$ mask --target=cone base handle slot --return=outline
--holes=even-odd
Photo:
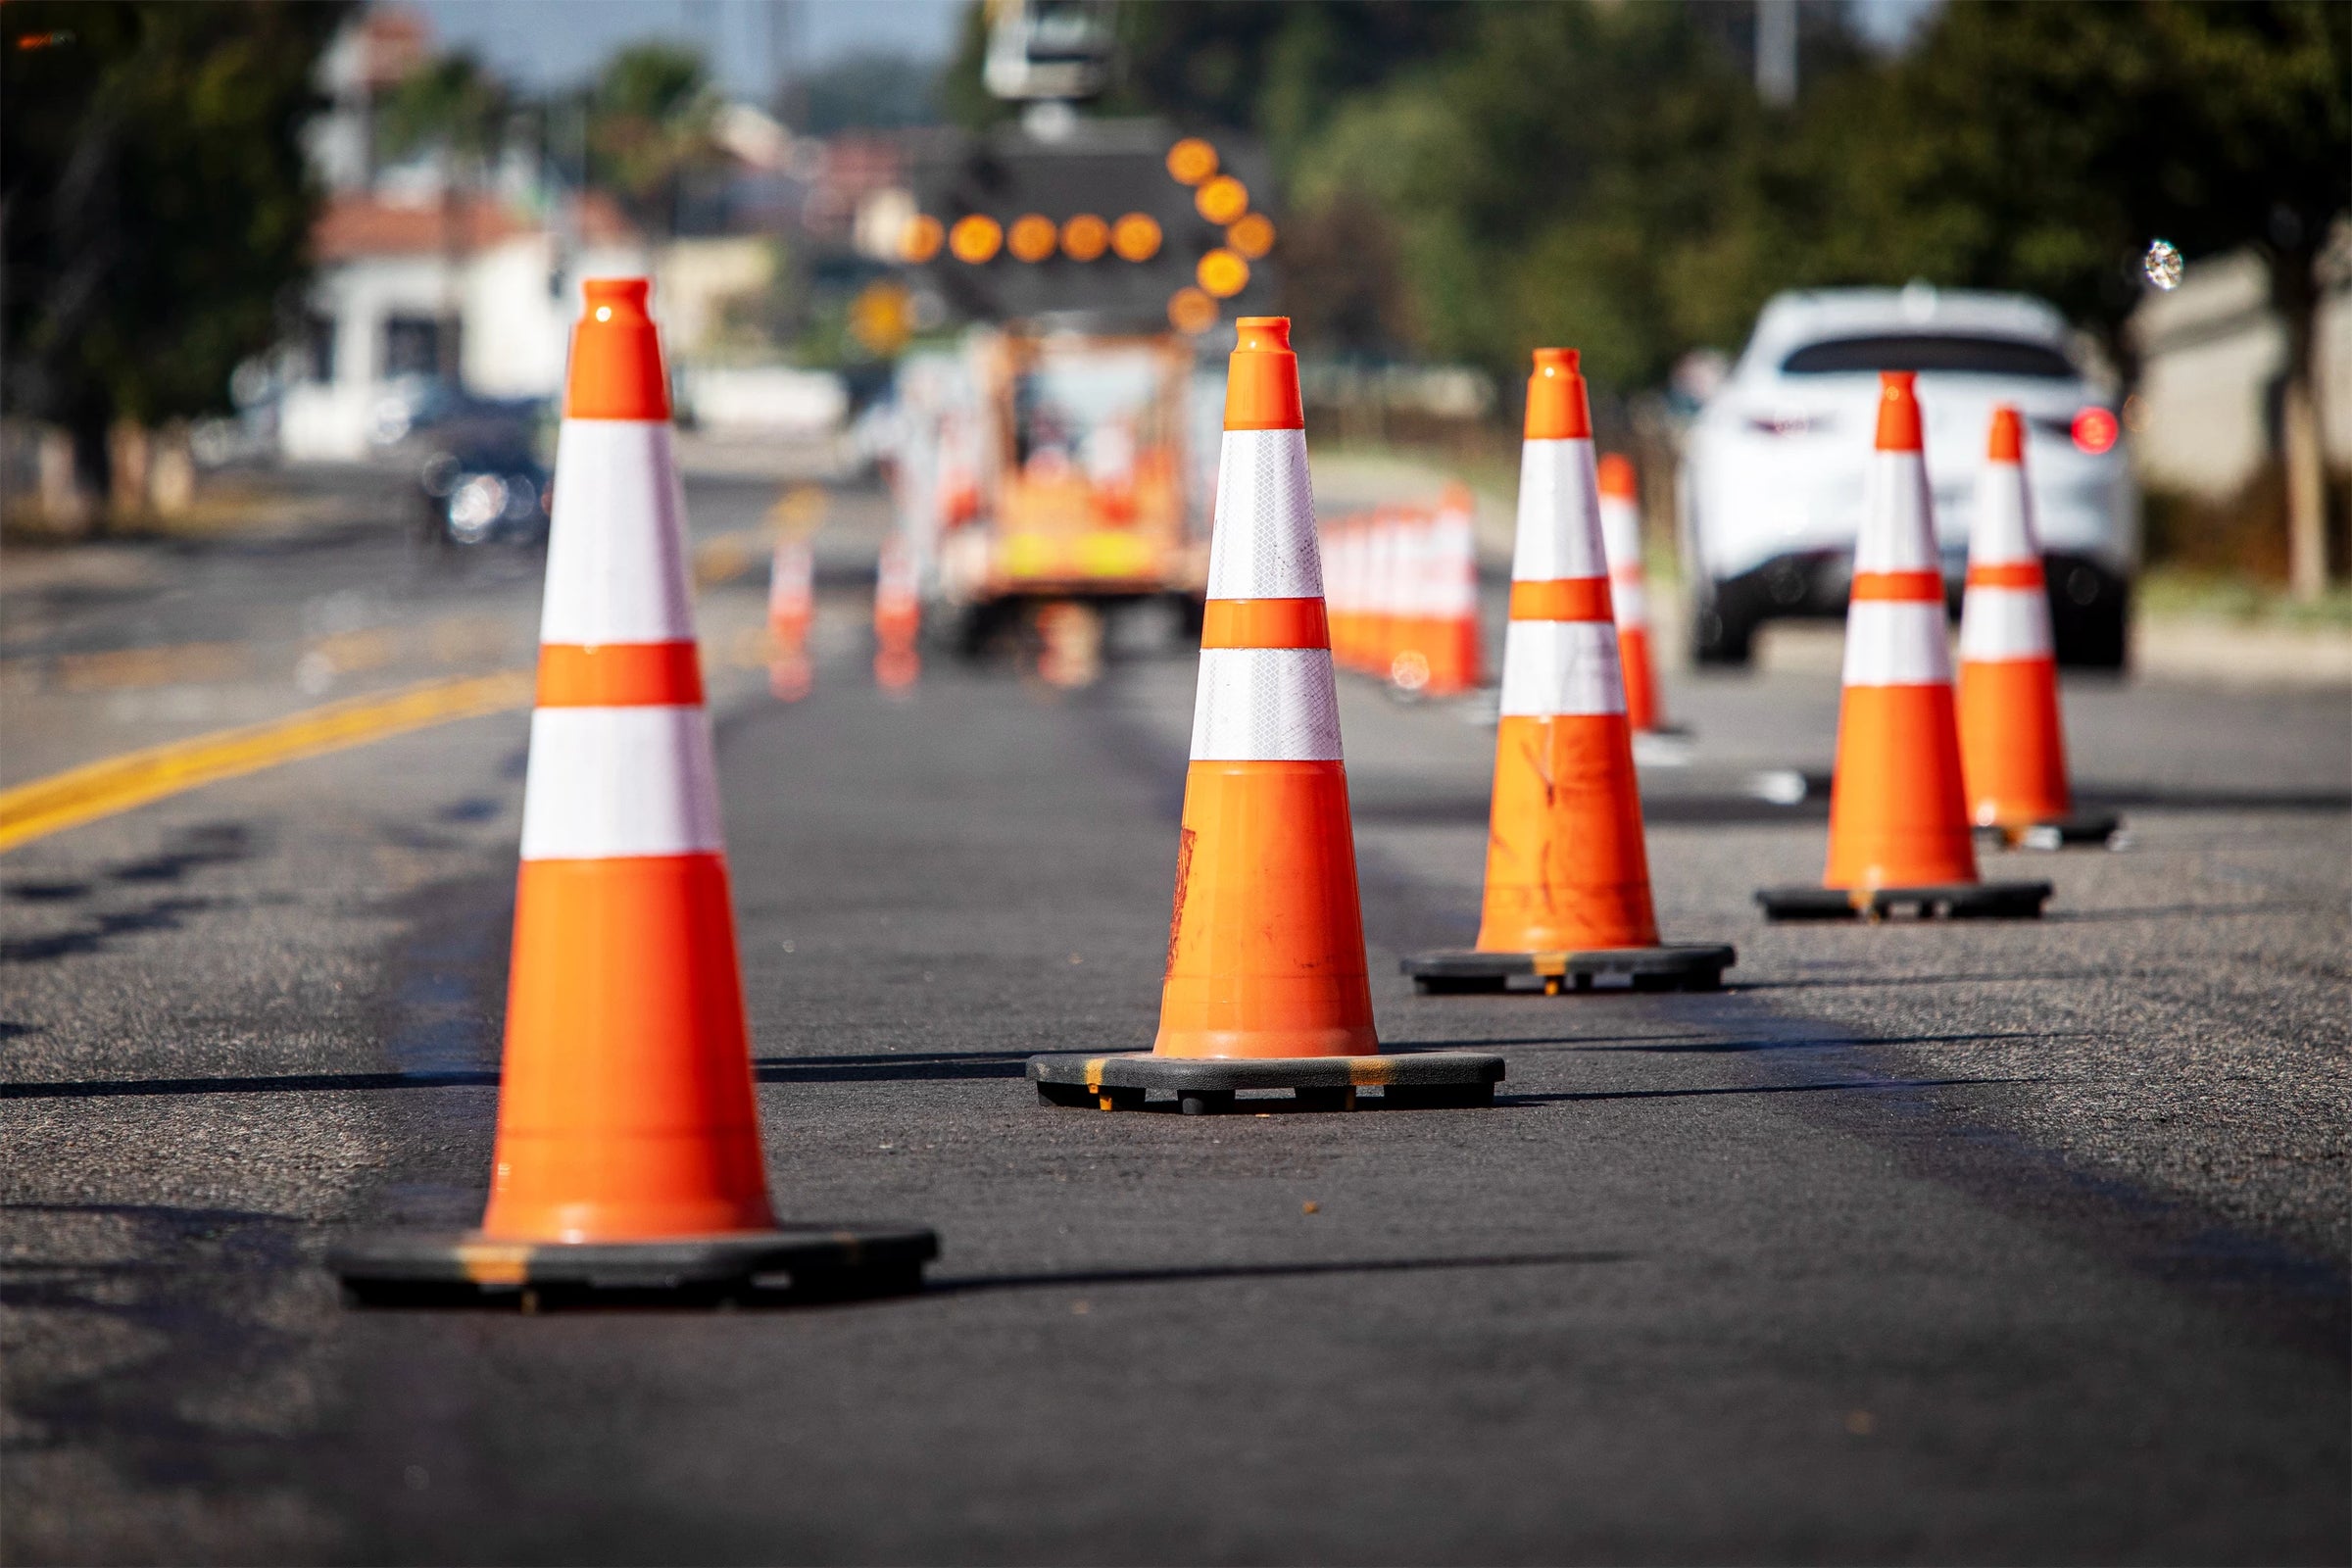
[[[2046,880],[1886,887],[1871,892],[1810,886],[1760,889],[1754,897],[1769,920],[1883,919],[1905,912],[1921,918],[2039,918],[2054,886]]]
[[[1494,1085],[1504,1077],[1504,1058],[1492,1054],[1436,1052],[1412,1054],[1287,1058],[1170,1057],[1143,1052],[1105,1055],[1053,1054],[1030,1057],[1027,1074],[1046,1104],[1107,1110],[1166,1109],[1188,1114],[1285,1109],[1310,1111],[1485,1106],[1492,1103]],[[1293,1100],[1238,1100],[1241,1091],[1292,1091]],[[1154,1102],[1154,1092],[1170,1097]]]
[[[1654,947],[1547,952],[1490,952],[1475,950],[1441,950],[1403,957],[1399,968],[1423,995],[1531,989],[1553,995],[1597,990],[1601,982],[1621,979],[1635,992],[1719,990],[1723,971],[1736,963],[1736,949],[1724,944],[1667,944]]]
[[[474,1232],[389,1232],[349,1236],[331,1247],[326,1261],[355,1304],[376,1306],[480,1306],[536,1309],[542,1305],[598,1304],[713,1305],[749,1301],[837,1300],[904,1294],[921,1289],[921,1267],[938,1255],[937,1236],[927,1228],[899,1225],[809,1226],[631,1243],[539,1244],[495,1240]]]
[[[2122,828],[2121,816],[2111,812],[2082,812],[2059,819],[2008,825],[1979,825],[1975,830],[1980,845],[2005,848],[2048,851],[2066,848],[2109,848]]]

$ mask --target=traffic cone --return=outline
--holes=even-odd
[[[1385,683],[1393,680],[1395,661],[1402,646],[1405,614],[1406,542],[1402,520],[1394,507],[1375,508],[1370,527],[1367,643],[1367,672]]]
[[[877,650],[873,665],[876,682],[888,692],[906,692],[920,676],[920,660],[917,648],[920,626],[919,566],[911,546],[902,533],[894,532],[885,537],[878,556],[873,620]]]
[[[1628,724],[1639,734],[1664,731],[1653,662],[1635,466],[1629,459],[1614,453],[1600,458],[1597,475],[1602,535],[1607,559],[1625,687]]]
[[[2077,815],[2072,811],[2047,597],[2024,459],[2023,423],[2018,409],[2004,403],[1994,409],[1986,464],[1981,472],[1961,622],[1957,695],[1963,778],[1970,818],[1981,832],[1988,830],[2006,843],[2054,848],[2070,843],[2106,843],[2119,825],[2114,814]]]
[[[1407,957],[1402,967],[1425,991],[1494,990],[1532,976],[1550,994],[1614,974],[1645,989],[1712,989],[1737,955],[1721,945],[1662,945],[1658,942],[1599,514],[1588,398],[1574,349],[1539,349],[1529,387],[1509,620],[1506,633],[1482,924],[1475,951],[1448,950]]]
[[[1964,801],[1941,576],[1924,459],[1914,371],[1884,371],[1876,440],[1853,564],[1824,887],[1761,890],[1757,900],[1773,918],[1874,917],[1904,907],[1926,915],[2038,915],[2051,888],[2047,882],[1989,884],[1980,881]]]
[[[1370,520],[1360,513],[1344,520],[1339,529],[1340,556],[1346,609],[1335,627],[1335,661],[1343,667],[1361,673],[1368,667]]]
[[[1242,318],[1230,368],[1190,767],[1187,776],[1159,1029],[1152,1052],[1107,1056],[1055,1055],[1031,1058],[1030,1076],[1049,1102],[1137,1108],[1150,1089],[1172,1090],[1187,1113],[1229,1108],[1239,1089],[1288,1089],[1311,1108],[1352,1108],[1357,1088],[1383,1085],[1391,1105],[1407,1100],[1486,1102],[1502,1070],[1500,1057],[1456,1054],[1380,1055],[1369,996],[1354,854],[1298,378],[1287,318]]]
[[[769,675],[771,692],[779,701],[796,702],[807,696],[813,682],[808,645],[813,612],[813,557],[808,539],[788,533],[778,539],[772,554],[767,615],[770,644]]]
[[[1393,694],[1415,698],[1429,695],[1432,669],[1431,650],[1434,626],[1434,573],[1436,555],[1429,512],[1417,508],[1398,508],[1392,647],[1387,675]]]
[[[778,1230],[766,1190],[715,782],[683,552],[681,493],[671,452],[668,387],[644,279],[588,281],[587,312],[574,333],[548,560],[538,687],[526,780],[494,1175],[482,1228],[468,1235],[362,1237],[337,1249],[329,1262],[363,1299],[418,1292],[476,1297],[596,1290],[741,1291],[760,1275],[789,1273],[802,1285],[910,1288],[937,1247],[929,1231]]]
[[[1353,610],[1349,519],[1341,518],[1322,525],[1319,534],[1321,554],[1327,564],[1327,605],[1332,653],[1335,668],[1348,668],[1348,651],[1352,630]]]
[[[1472,496],[1464,486],[1448,485],[1427,524],[1429,563],[1424,588],[1427,617],[1422,634],[1428,662],[1428,678],[1422,694],[1431,697],[1455,697],[1479,687],[1482,677],[1476,549]]]

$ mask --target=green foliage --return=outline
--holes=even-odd
[[[514,108],[510,89],[472,54],[462,51],[436,57],[401,81],[379,102],[377,126],[383,150],[396,158],[427,146],[443,146],[460,159],[478,163],[491,157],[498,149]]]
[[[58,31],[66,39],[45,49],[9,48],[0,64],[0,144],[7,148],[4,173],[6,394],[9,411],[74,425],[86,447],[118,416],[145,422],[225,409],[232,368],[275,342],[307,274],[306,246],[318,200],[304,164],[299,132],[316,106],[312,82],[319,57],[348,9],[342,5],[257,0],[250,3],[34,4],[7,6],[9,38]]]
[[[679,192],[685,174],[715,160],[710,129],[719,102],[699,53],[663,43],[642,43],[618,51],[607,64],[590,97],[588,134],[592,177],[613,190],[640,223],[655,230],[674,229]]]

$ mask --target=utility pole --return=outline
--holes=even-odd
[[[1798,30],[1797,0],[1756,0],[1755,88],[1760,101],[1775,108],[1788,108],[1795,102],[1798,84]]]

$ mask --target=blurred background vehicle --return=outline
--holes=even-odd
[[[2029,430],[2027,462],[2047,566],[2057,651],[2062,663],[2116,669],[2125,662],[2130,594],[2139,556],[2139,501],[2113,400],[2079,365],[2065,318],[2049,304],[2024,296],[1914,286],[1899,290],[1855,289],[1783,293],[1768,303],[1732,372],[1699,413],[1688,435],[1682,466],[1680,528],[1691,604],[1692,656],[1702,663],[1744,664],[1760,626],[1783,617],[1843,615],[1883,370],[1916,370],[1942,568],[1955,613],[1965,570],[1975,488],[1995,403],[2017,404]]]
[[[428,542],[445,550],[503,544],[536,548],[545,546],[552,510],[552,474],[531,446],[511,437],[475,440],[432,453],[420,465],[418,486],[423,502]]]

